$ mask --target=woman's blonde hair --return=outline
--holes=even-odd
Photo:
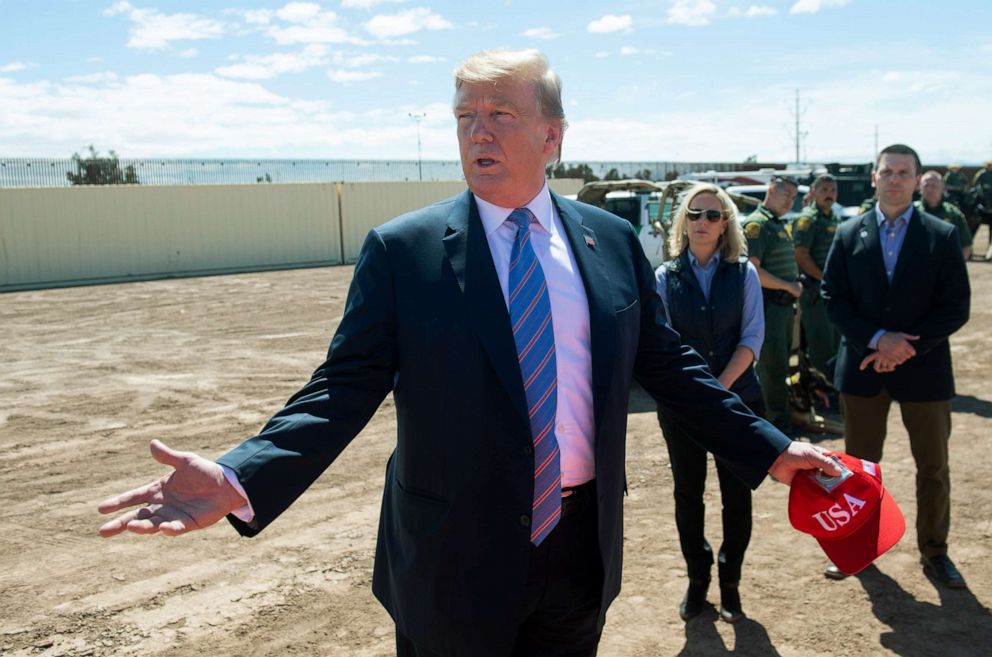
[[[694,185],[685,192],[681,201],[674,213],[669,240],[669,251],[676,256],[688,247],[687,224],[687,215],[691,202],[700,194],[713,194],[719,200],[727,226],[717,246],[723,260],[737,262],[746,251],[743,233],[739,223],[735,204],[726,192],[716,185],[708,183],[699,183]]]

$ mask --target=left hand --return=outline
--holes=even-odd
[[[878,373],[888,373],[893,371],[899,365],[896,361],[886,357],[880,352],[877,351],[864,358],[859,367],[862,372],[870,366]]]
[[[833,460],[824,455],[826,450],[810,444],[794,441],[778,456],[768,471],[774,479],[789,486],[793,479],[800,471],[818,469],[831,476],[838,476],[842,472]]]

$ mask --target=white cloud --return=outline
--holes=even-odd
[[[453,24],[441,16],[433,13],[429,8],[420,7],[399,12],[395,14],[380,14],[372,17],[365,25],[368,32],[380,39],[385,39],[402,36],[424,30],[440,30],[453,28]]]
[[[110,71],[71,76],[64,79],[68,82],[88,84],[104,83],[108,83],[117,81],[118,77],[116,73]]]
[[[250,24],[264,25],[269,24],[274,13],[273,11],[265,9],[259,10],[247,10],[240,13],[246,22]]]
[[[407,1],[405,0],[342,0],[341,5],[342,8],[369,9],[382,4],[399,4]]]
[[[710,0],[675,0],[668,10],[667,14],[669,23],[690,26],[703,26],[710,24],[710,18],[714,16],[717,10],[716,5]]]
[[[312,3],[289,3],[275,13],[283,22],[278,25],[273,25],[267,29],[267,35],[280,45],[342,43],[363,44],[362,40],[355,37],[338,24],[338,16],[332,11],[322,11],[319,6]]]
[[[197,48],[191,48],[187,48],[182,50],[178,53],[180,57],[185,58],[192,58],[198,55],[199,52]]]
[[[326,46],[318,44],[311,44],[301,51],[292,53],[275,53],[268,55],[248,55],[238,58],[240,62],[230,65],[217,68],[214,72],[223,77],[254,80],[267,79],[283,73],[299,73],[311,68],[327,64],[329,60]]]
[[[619,15],[607,14],[602,17],[589,23],[586,30],[591,33],[607,33],[619,31],[631,31],[633,22],[631,15]]]
[[[606,58],[610,56],[610,53],[607,51],[597,51],[594,55],[594,57],[599,59]]]
[[[218,21],[195,14],[184,13],[164,14],[153,8],[149,9],[136,8],[125,0],[121,0],[105,10],[104,14],[110,16],[125,14],[132,22],[127,47],[138,49],[158,50],[169,47],[173,41],[183,41],[220,38],[226,31],[225,25]]]
[[[643,55],[653,55],[657,54],[656,50],[652,48],[642,48],[631,46],[624,46],[620,48],[620,54],[624,56]]]
[[[851,0],[798,0],[790,9],[790,14],[811,13],[818,13],[821,9],[825,9],[846,6]]]
[[[293,23],[310,23],[323,15],[329,14],[332,19],[337,17],[332,11],[322,12],[320,5],[316,3],[304,2],[291,2],[276,10],[275,15],[282,20]]]
[[[328,70],[327,77],[332,81],[338,83],[346,83],[366,81],[382,77],[382,73],[378,71],[358,71],[336,70]]]
[[[552,40],[562,36],[549,27],[539,27],[525,30],[522,36],[543,40]]]
[[[419,64],[443,62],[445,58],[428,55],[415,55],[407,58],[407,62],[411,64]]]
[[[746,10],[742,10],[738,7],[731,7],[728,11],[728,16],[733,17],[740,17],[742,16],[750,18],[752,17],[769,16],[777,15],[778,10],[772,7],[761,5],[751,5]]]
[[[35,67],[38,65],[28,62],[14,61],[7,64],[0,66],[0,73],[11,73],[20,71]]]
[[[5,151],[30,156],[67,156],[92,142],[104,149],[112,148],[125,157],[341,157],[416,158],[416,127],[407,116],[407,108],[391,106],[361,111],[335,111],[331,101],[307,101],[272,93],[257,83],[226,80],[210,74],[165,76],[147,75],[125,77],[113,83],[67,84],[42,81],[25,84],[0,77],[0,131],[5,137]],[[458,153],[449,104],[440,103],[416,109],[429,113],[421,125],[424,159],[454,159]],[[356,91],[341,93],[329,82],[323,95],[346,104]]]

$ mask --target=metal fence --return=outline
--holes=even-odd
[[[302,159],[297,160],[191,159],[119,159],[118,164],[121,172],[133,170],[139,184],[152,185],[229,184],[316,182],[451,181],[463,179],[461,166],[458,161],[348,160],[324,160]],[[69,174],[78,174],[78,165],[71,159],[0,158],[0,188],[47,187],[71,187]],[[613,170],[621,177],[630,177],[648,170],[650,180],[666,180],[685,173],[710,170],[723,171],[772,165],[729,163],[648,162],[617,161],[613,162],[586,162],[595,175],[603,179]],[[569,161],[566,166],[578,164]]]

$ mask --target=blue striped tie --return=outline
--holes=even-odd
[[[509,309],[528,409],[534,449],[535,478],[531,532],[531,542],[538,546],[556,526],[561,514],[561,472],[559,447],[554,433],[557,405],[557,370],[551,309],[545,276],[531,244],[529,225],[537,220],[527,208],[520,208],[513,211],[507,219],[516,225],[517,231],[511,253],[509,275]]]

